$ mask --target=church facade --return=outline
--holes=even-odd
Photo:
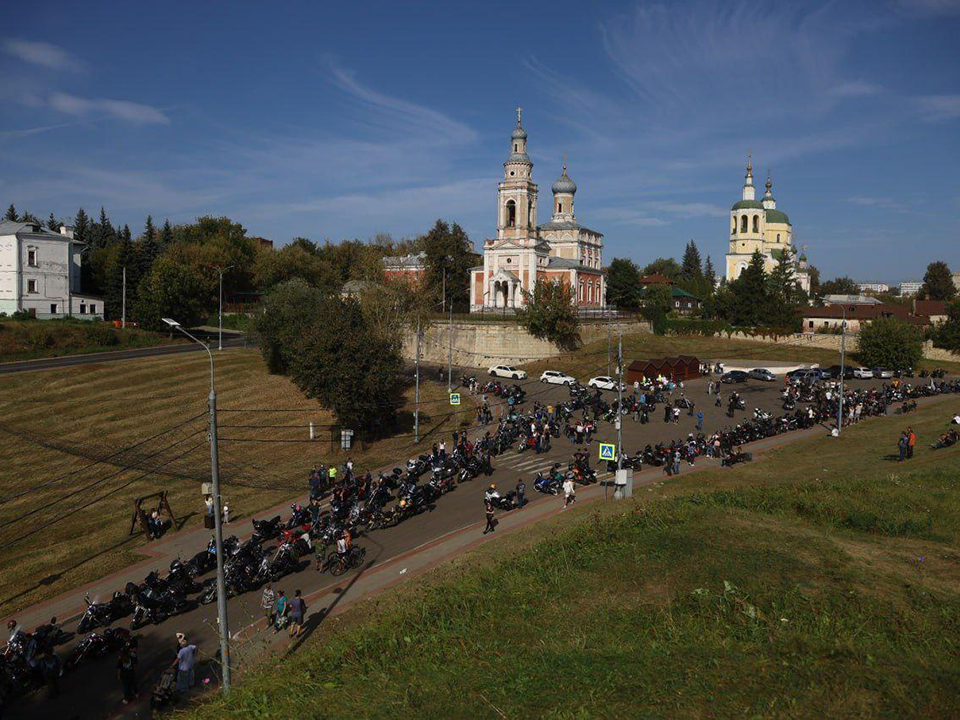
[[[532,178],[533,165],[527,153],[527,134],[521,123],[521,111],[518,107],[516,124],[511,135],[511,151],[504,165],[504,176],[498,187],[497,236],[483,241],[483,265],[471,269],[470,299],[471,313],[495,308],[514,309],[525,305],[524,292],[531,292],[538,281],[559,282],[570,288],[576,305],[586,309],[603,307],[606,289],[602,263],[603,234],[579,225],[574,212],[574,202],[577,186],[568,175],[565,163],[561,174],[551,187],[553,197],[550,220],[538,226],[538,187]]]
[[[748,159],[741,199],[730,208],[729,248],[726,258],[726,278],[728,283],[738,278],[749,263],[754,252],[758,251],[763,255],[765,272],[771,273],[783,252],[795,254],[793,243],[793,227],[786,213],[778,209],[772,193],[772,181],[768,176],[762,200],[756,200],[751,160]],[[805,252],[795,262],[795,272],[798,283],[807,293],[810,289],[810,279],[807,270]]]

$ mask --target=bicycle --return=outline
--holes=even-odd
[[[335,551],[330,552],[324,560],[318,564],[318,571],[323,572],[329,570],[332,576],[340,576],[349,570],[359,567],[366,555],[366,549],[358,546],[353,546],[348,552],[342,555]]]

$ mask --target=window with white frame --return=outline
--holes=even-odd
[[[34,248],[28,248],[27,253],[27,262],[28,266],[33,267],[38,267],[37,258],[37,250]]]
[[[37,287],[37,279],[28,279],[27,284],[27,292],[30,293],[34,293],[34,294],[38,292]]]

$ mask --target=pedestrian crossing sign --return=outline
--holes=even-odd
[[[460,393],[450,393],[450,404],[454,406],[459,406],[461,403],[461,397]]]
[[[615,460],[616,449],[614,444],[600,443],[599,446],[599,459],[602,461],[606,460],[611,461]]]

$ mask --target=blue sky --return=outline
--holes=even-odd
[[[758,187],[771,169],[778,206],[792,217],[796,238],[825,276],[890,281],[920,277],[928,261],[941,258],[960,268],[960,0],[876,0],[867,3],[645,2],[324,3],[54,2],[7,2],[0,36],[0,205],[71,217],[80,205],[95,214],[103,203],[111,218],[139,230],[146,214],[183,222],[201,214],[225,214],[281,244],[298,235],[335,241],[387,231],[397,237],[424,232],[437,216],[459,221],[477,244],[495,232],[496,191],[518,103],[523,106],[535,179],[546,194],[567,154],[570,174],[578,183],[577,214],[583,223],[606,234],[605,262],[622,255],[642,263],[659,256],[679,256],[691,237],[721,267],[727,239],[727,210],[740,196],[746,153],[752,150]]]

